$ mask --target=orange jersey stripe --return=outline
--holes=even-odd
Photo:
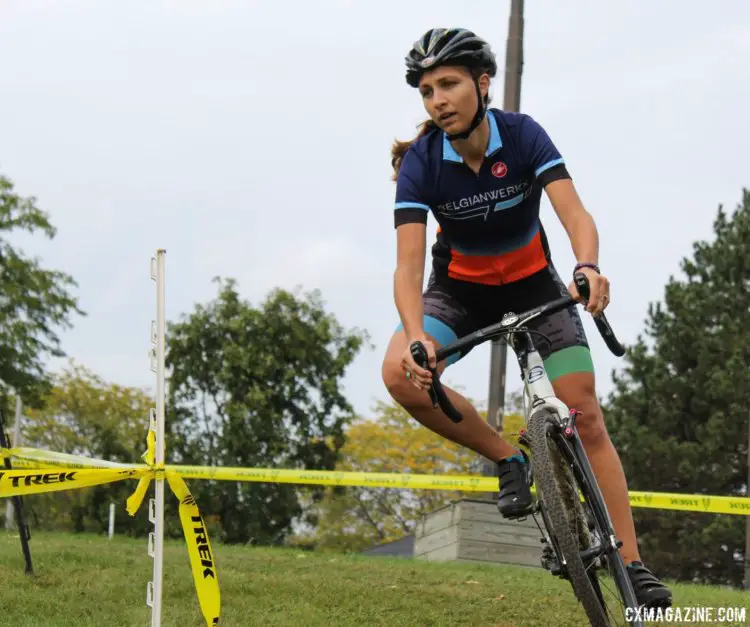
[[[448,267],[448,275],[452,278],[469,282],[493,285],[499,285],[519,280],[537,272],[546,267],[548,263],[544,252],[539,231],[527,245],[511,252],[498,255],[476,256],[463,254],[451,248],[451,260]]]

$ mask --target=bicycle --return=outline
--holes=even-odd
[[[541,565],[553,575],[569,581],[592,626],[601,627],[617,624],[605,600],[598,571],[606,569],[615,583],[622,606],[620,615],[627,625],[642,627],[641,620],[625,620],[628,615],[634,616],[639,605],[619,549],[623,544],[617,538],[606,506],[578,433],[576,425],[577,410],[568,408],[555,394],[531,335],[545,335],[523,326],[534,318],[579,304],[570,294],[520,314],[507,313],[501,321],[478,330],[436,350],[437,363],[462,350],[505,335],[517,356],[524,385],[524,414],[526,429],[520,432],[518,442],[530,450],[529,461],[537,494],[530,511],[522,515],[521,520],[531,513],[541,534],[542,552]],[[434,407],[439,407],[455,423],[461,422],[462,417],[447,397],[436,370],[428,365],[426,347],[420,342],[414,342],[410,348],[416,363],[432,372],[432,385],[428,391]],[[608,348],[619,358],[625,353],[605,315],[594,316],[594,321]],[[579,293],[586,302],[590,294],[588,281],[584,273],[576,273],[574,279]],[[536,517],[541,514],[542,526]]]

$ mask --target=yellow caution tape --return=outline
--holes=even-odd
[[[134,516],[140,508],[146,494],[152,478],[150,473],[141,477],[134,492],[126,501],[126,511],[130,516]]]
[[[155,477],[157,470],[162,470],[155,467],[155,432],[150,428],[147,435],[147,449],[141,456],[153,471],[140,479],[135,491],[126,501],[126,511],[133,517],[140,507],[150,485],[151,480]]]
[[[0,470],[0,497],[9,497],[82,488],[114,482],[126,479],[137,478],[150,472],[149,468],[119,469],[87,469],[65,468],[39,468],[35,469]]]
[[[155,439],[156,435],[153,429],[149,429],[147,435],[147,449],[142,456],[142,458],[148,465],[153,466],[155,462]]]
[[[173,492],[180,502],[179,511],[183,531],[188,550],[195,585],[200,607],[207,625],[213,627],[219,624],[220,610],[220,593],[217,572],[212,548],[208,536],[205,524],[195,501],[183,479],[174,472],[167,472],[166,477]]]
[[[82,456],[24,447],[0,450],[0,458],[9,458],[13,468],[32,468],[49,467],[82,468],[113,468],[130,469],[140,467],[131,464],[108,461]]]
[[[750,497],[731,497],[708,495],[694,495],[675,493],[638,492],[629,492],[630,506],[658,509],[676,510],[700,512],[745,515],[750,515]]]
[[[233,468],[167,465],[167,470],[176,472],[184,478],[218,480],[307,484],[339,486],[351,486],[420,489],[449,490],[489,492],[498,490],[497,478],[474,476],[409,474],[297,470],[263,468]]]
[[[497,478],[476,476],[376,473],[325,471],[306,471],[263,468],[228,468],[167,465],[166,470],[176,472],[183,478],[304,484],[339,486],[359,486],[410,489],[426,489],[477,492],[498,492]],[[744,515],[750,515],[750,498],[651,492],[631,491],[629,495],[631,506],[636,507]]]
[[[165,471],[174,473],[185,479],[196,479],[263,482],[341,486],[352,486],[480,492],[497,492],[497,478],[466,475],[438,475],[295,470],[264,468],[229,468],[194,466],[166,465],[163,469],[110,462],[34,449],[1,449],[2,457],[9,457],[14,464],[19,460],[24,460],[40,469],[61,465],[60,470],[66,470],[62,465],[63,460],[72,460],[67,470],[79,468],[99,468],[110,464],[113,470],[139,471],[136,477],[132,475],[110,479],[131,478],[141,478],[141,484],[145,486],[143,493],[152,479]],[[750,498],[692,494],[631,491],[629,495],[631,506],[635,507],[743,515],[750,515]],[[134,503],[133,514],[143,500],[134,494],[129,502]],[[58,490],[84,486],[80,482],[74,486],[69,483]],[[34,490],[35,484],[23,493],[28,494],[45,490]],[[144,458],[150,457],[146,451]]]

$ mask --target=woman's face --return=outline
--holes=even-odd
[[[420,80],[419,88],[426,111],[436,125],[450,134],[459,132],[469,126],[476,113],[478,105],[474,80],[467,68],[450,66],[441,66],[425,73]],[[489,86],[489,77],[485,74],[479,78],[480,90],[484,98]]]

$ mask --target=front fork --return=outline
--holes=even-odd
[[[571,439],[575,436],[577,436],[576,421],[577,417],[583,413],[576,409],[570,409],[568,416],[564,417],[559,423],[560,429],[566,439]],[[527,430],[523,427],[519,432],[518,443],[530,449],[530,440],[528,439]]]
[[[542,535],[541,542],[544,546],[541,558],[541,565],[553,575],[563,579],[567,578],[564,558],[556,548],[547,528],[547,519],[541,503],[537,502],[533,515],[535,521]],[[560,430],[566,439],[572,439],[577,436],[576,419],[582,412],[574,408],[569,410],[569,414],[560,420],[559,425]],[[519,433],[518,444],[530,449],[530,443],[526,429],[522,428]],[[542,515],[544,529],[539,524],[534,514],[539,511]]]

